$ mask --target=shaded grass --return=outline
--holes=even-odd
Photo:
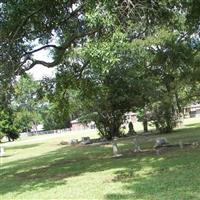
[[[39,146],[43,143],[37,143],[35,144],[31,144],[16,146],[10,146],[5,149],[13,150],[22,149],[24,149],[22,150],[31,148]]]
[[[200,170],[199,163],[200,160],[199,155],[200,152],[199,149],[195,151],[191,151],[183,152],[179,151],[168,156],[165,155],[162,160],[156,160],[156,162],[151,162],[147,159],[143,166],[143,170],[139,171],[133,167],[123,170],[117,171],[117,180],[126,183],[123,188],[130,194],[125,194],[116,192],[107,195],[107,199],[170,199],[200,199],[200,179],[198,171]]]
[[[152,150],[152,146],[157,136],[153,136],[140,141],[142,148],[149,148],[148,153],[137,154],[127,151],[133,147],[129,140],[120,141],[119,145],[121,150],[125,155],[119,159],[112,158],[112,145],[92,146],[65,146],[59,145],[59,140],[48,140],[47,142],[18,146],[7,147],[5,151],[12,155],[12,158],[1,158],[0,183],[0,192],[2,199],[145,199],[200,199],[200,148],[193,149],[189,147],[182,149],[177,148],[164,152],[160,156],[156,156]],[[200,140],[200,123],[192,126],[179,129],[173,134],[164,135],[170,142],[175,143],[180,140],[187,141],[193,141]]]

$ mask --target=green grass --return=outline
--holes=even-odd
[[[152,149],[156,136],[146,139],[140,141],[143,149],[149,150],[144,153],[131,153],[132,144],[130,140],[119,140],[119,146],[124,156],[120,158],[112,158],[112,145],[96,146],[66,146],[60,145],[60,141],[74,137],[81,137],[81,135],[75,134],[69,136],[61,135],[54,138],[49,137],[45,140],[41,140],[27,139],[27,143],[21,143],[18,141],[6,147],[6,156],[1,158],[0,183],[0,200],[18,199],[20,200],[39,199],[98,199],[113,200],[117,199],[164,200],[177,200],[200,199],[200,147],[196,148],[187,147],[183,149],[175,148],[165,151],[158,157]],[[163,135],[172,143],[176,143],[180,140],[185,142],[200,141],[200,126],[199,119],[194,120],[188,119],[182,128],[177,129],[173,134]],[[92,137],[96,137],[94,133],[90,133]]]

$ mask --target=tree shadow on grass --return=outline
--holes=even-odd
[[[190,127],[182,128],[176,130],[171,134],[165,134],[166,138],[168,138],[170,142],[179,142],[181,139],[183,142],[187,142],[200,141],[200,123],[197,123],[198,126],[194,126]]]
[[[171,152],[163,157],[159,157],[152,154],[151,153],[147,155],[133,154],[126,155],[118,159],[111,158],[112,154],[111,146],[86,146],[72,147],[66,146],[59,149],[40,156],[30,158],[11,162],[1,165],[0,175],[1,183],[0,181],[1,195],[14,192],[18,194],[28,191],[35,191],[42,188],[46,189],[50,189],[57,186],[66,184],[68,180],[67,178],[82,175],[88,172],[99,172],[112,169],[118,170],[115,175],[115,178],[111,181],[117,181],[124,182],[124,191],[127,191],[131,194],[119,194],[117,193],[109,194],[104,198],[109,199],[126,199],[134,195],[138,197],[142,194],[144,198],[155,194],[156,187],[159,191],[160,196],[162,196],[164,189],[168,188],[169,181],[163,182],[163,180],[167,180],[168,178],[167,174],[162,173],[169,173],[172,182],[177,180],[172,178],[180,175],[176,171],[175,175],[171,175],[172,171],[167,171],[168,168],[174,167],[187,166],[188,163],[194,163],[196,159],[199,163],[200,161],[195,153],[195,160],[189,159],[190,157],[184,157],[184,159],[179,159],[179,154],[176,152]],[[138,176],[137,172],[143,171],[145,167],[149,167],[153,169],[153,173],[149,174],[145,172],[144,176]],[[183,185],[176,185],[182,189],[183,189]],[[188,153],[182,152],[183,156]],[[119,170],[123,168],[123,170]]]
[[[200,149],[190,149],[185,155],[181,151],[177,153],[175,152],[171,155],[166,157],[162,161],[156,162],[151,162],[145,165],[140,174],[137,169],[131,168],[127,168],[124,170],[117,171],[116,174],[115,181],[124,183],[123,190],[123,194],[118,192],[113,192],[112,194],[108,194],[104,197],[108,200],[125,199],[160,199],[164,200],[173,199],[200,199],[200,176],[198,172],[199,170],[200,156],[199,158]],[[151,167],[151,171],[147,169]],[[146,170],[145,172],[145,167],[148,167]]]
[[[43,188],[47,189],[61,185],[66,184],[67,178],[77,176],[89,172],[97,172],[111,169],[115,169],[125,167],[130,164],[135,165],[136,168],[141,168],[140,164],[136,162],[141,156],[137,158],[133,159],[133,157],[126,157],[119,159],[115,159],[111,158],[112,152],[110,148],[102,146],[87,146],[85,147],[63,147],[55,151],[53,151],[42,156],[10,162],[6,164],[1,164],[0,178],[1,180],[0,185],[1,191],[1,195],[12,192],[15,192],[19,194],[28,191],[36,190],[39,188]]]
[[[24,149],[32,148],[37,147],[43,144],[44,143],[36,143],[34,144],[20,145],[13,146],[9,146],[7,147],[6,145],[5,149],[11,150]]]

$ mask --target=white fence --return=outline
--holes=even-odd
[[[20,137],[25,137],[39,135],[54,134],[58,134],[71,131],[71,129],[69,128],[64,129],[52,130],[44,131],[30,132],[26,132],[20,133]]]

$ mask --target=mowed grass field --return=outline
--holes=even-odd
[[[173,148],[163,151],[159,157],[152,148],[158,135],[145,137],[140,140],[141,147],[146,152],[138,153],[130,152],[133,148],[132,139],[119,140],[118,144],[123,156],[119,158],[112,158],[112,144],[102,145],[74,146],[60,145],[61,141],[84,136],[89,136],[93,138],[97,136],[96,131],[84,131],[82,132],[69,133],[52,136],[38,136],[26,138],[26,140],[3,144],[6,152],[5,156],[1,157],[0,174],[0,199],[5,200],[16,199],[20,200],[39,199],[101,199],[110,200],[121,199],[154,200],[181,200],[200,199],[200,147],[195,148],[189,147],[181,148]],[[177,129],[173,134],[162,135],[162,137],[166,137],[170,143],[177,143],[181,140],[184,142],[200,141],[200,118],[186,120],[181,128]]]

